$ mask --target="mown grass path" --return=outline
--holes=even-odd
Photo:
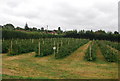
[[[90,43],[90,42],[84,45],[79,48],[69,56],[65,58],[56,60],[53,55],[48,56],[44,57],[34,57],[35,53],[34,52],[26,54],[24,54],[16,56],[9,56],[3,55],[3,74],[9,75],[12,76],[18,76],[29,77],[33,77],[37,79],[40,78],[58,79],[113,79],[118,78],[117,73],[118,75],[118,68],[116,63],[108,63],[103,61],[103,62],[98,61],[94,62],[88,62],[84,60],[84,58],[85,52],[88,47]],[[2,78],[8,78],[6,77],[2,76],[4,77]],[[100,57],[98,53],[98,57]]]
[[[96,50],[97,50],[97,61],[105,63],[103,62],[107,62],[105,59],[105,58],[101,52],[100,48],[98,46]]]

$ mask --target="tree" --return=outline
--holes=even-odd
[[[65,37],[71,37],[76,38],[78,36],[77,31],[78,30],[73,30],[71,31],[66,31],[65,35],[66,33]]]
[[[107,34],[110,35],[113,33],[110,31],[108,31]]]
[[[40,32],[40,29],[37,30]]]
[[[58,31],[61,31],[61,29],[62,28],[58,27]]]
[[[22,30],[24,28],[18,27],[15,28],[18,30]]]
[[[119,34],[119,32],[115,31],[114,34]]]
[[[25,26],[25,30],[29,30],[28,24],[26,22]]]
[[[33,28],[29,28],[30,31],[33,31]]]
[[[11,24],[7,24],[3,26],[3,28],[11,30],[14,30],[16,28]]]
[[[44,31],[44,28],[42,26],[41,31]]]
[[[57,33],[60,34],[62,33],[62,31],[60,27],[58,27],[58,29]]]
[[[105,34],[107,33],[103,30],[99,30],[94,33],[98,34]]]
[[[85,32],[86,31],[83,30],[79,31],[79,34],[84,34]]]
[[[37,31],[37,28],[35,27],[33,27],[33,31]]]

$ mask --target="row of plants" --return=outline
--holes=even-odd
[[[105,43],[113,48],[114,48],[120,51],[120,43],[116,42],[114,42],[106,41]]]
[[[7,53],[9,55],[18,55],[23,53],[36,52],[36,57],[41,57],[46,56],[51,54],[55,54],[54,55],[56,59],[65,57],[69,55],[73,52],[78,48],[83,45],[89,42],[89,40],[83,39],[66,38],[47,38],[43,39],[18,39],[12,40],[14,39],[10,40],[2,40],[2,53]],[[114,62],[118,61],[118,52],[115,51],[110,49],[107,45],[108,45],[108,41],[107,43],[104,41],[92,41],[89,46],[85,54],[85,59],[88,61],[95,61],[96,59],[96,51],[97,45],[96,47],[97,43],[99,47],[100,47],[101,51],[105,58],[108,62]],[[113,44],[115,43],[110,43]]]
[[[2,53],[7,53],[9,55],[16,55],[24,53],[34,52],[37,45],[38,41],[42,41],[45,39],[13,39],[15,40],[11,39],[13,40],[3,40],[2,43]]]
[[[97,46],[95,45],[97,45],[95,41],[92,41],[87,49],[85,53],[85,57],[84,55],[85,60],[90,61],[95,61],[96,59],[96,54],[97,50],[96,52]]]
[[[52,48],[54,44],[53,43],[53,39],[50,39],[52,40],[45,39],[47,40],[40,40],[38,41],[36,46],[35,49],[36,55],[34,56],[39,57],[41,57],[49,55],[53,53],[53,49]],[[55,40],[56,40],[58,39],[54,39]]]
[[[35,47],[35,44],[33,43],[29,40],[4,40],[4,42],[2,44],[2,53],[7,53],[9,55],[16,55],[20,54],[25,53],[33,52]]]
[[[69,40],[69,43],[63,44],[65,45],[61,47],[58,47],[57,52],[55,54],[55,58],[57,59],[65,57],[69,55],[81,46],[87,43],[88,43],[89,40],[85,40],[76,39],[72,40]],[[59,46],[59,44],[57,45]]]
[[[5,40],[3,41],[2,42],[2,53],[8,53],[8,51],[10,47],[10,40]]]
[[[36,56],[39,57],[50,55],[50,54],[54,54],[55,58],[61,58],[66,56],[70,54],[74,51],[79,47],[84,44],[88,42],[88,40],[70,38],[65,38],[55,39],[54,37],[54,39],[46,41],[45,42],[44,46],[42,42],[43,41],[39,41],[35,51],[36,52]]]
[[[103,55],[108,62],[118,62],[119,57],[118,59],[118,53],[117,52],[112,50],[108,47],[104,41],[97,41],[98,45],[100,48]]]
[[[61,58],[61,57],[69,55],[70,53],[74,51],[80,46],[88,42],[89,40],[82,39],[66,38],[46,38],[44,39],[22,39],[2,40],[2,53],[7,53],[9,55],[16,55],[24,53],[35,52],[36,52],[36,56],[35,54],[36,57],[41,57],[49,55],[54,53],[56,58]],[[53,49],[54,48],[56,49]]]

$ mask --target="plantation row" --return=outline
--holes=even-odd
[[[36,57],[41,57],[46,56],[52,54],[54,54],[55,58],[62,58],[66,56],[67,56],[73,52],[78,48],[83,45],[87,43],[89,40],[84,39],[80,39],[66,38],[53,38],[49,39],[26,39],[22,40],[24,39],[8,40],[3,40],[2,47],[2,51],[3,53],[7,53],[9,55],[16,55],[24,53],[35,52],[36,52],[36,56],[35,54]]]
[[[115,42],[103,41],[97,41],[99,40],[91,42],[87,50],[86,49],[85,58],[84,56],[85,60],[90,61],[94,61],[98,58],[96,57],[97,51],[97,47],[99,47],[102,53],[106,60],[106,61],[111,62],[118,62],[119,60],[119,55],[117,51],[110,49],[110,47],[108,47],[108,42],[110,46],[112,46],[114,45],[114,47],[117,47],[117,44]],[[110,45],[110,43],[111,43],[111,44]],[[111,47],[111,48],[112,48],[113,47]],[[118,50],[119,50],[119,49],[118,48]]]
[[[120,51],[120,43],[116,42],[105,41],[105,43],[113,48],[114,48]]]
[[[96,54],[97,50],[96,52],[97,46],[96,45],[96,41],[92,41],[94,42],[91,42],[87,50],[86,49],[85,58],[87,61],[95,61],[96,59]]]
[[[118,55],[119,57],[118,52],[115,51],[110,49],[110,47],[108,47],[106,42],[102,41],[98,41],[100,42],[97,41],[102,53],[105,58],[108,62],[118,62],[119,58],[118,59]]]
[[[54,54],[54,56],[56,59],[61,58],[63,58],[69,55],[81,46],[89,42],[89,40],[83,39],[66,38],[48,38],[44,39],[24,39],[8,40],[2,40],[2,53],[7,53],[9,55],[18,55],[23,53],[36,52],[35,58],[36,57],[41,57],[46,56],[52,54]],[[98,40],[96,41],[94,40],[90,42],[90,44],[87,49],[85,53],[85,57],[84,55],[85,60],[90,61],[95,61],[97,58],[97,48],[99,47],[102,53],[106,60],[106,61],[111,62],[117,62],[119,58],[118,57],[118,52],[115,51],[110,49],[110,47],[119,50],[118,44],[114,42],[104,41],[98,41]]]

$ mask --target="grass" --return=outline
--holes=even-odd
[[[17,76],[13,76],[4,74],[2,75],[3,79],[48,79],[45,77],[27,77]]]
[[[42,57],[34,57],[35,53],[34,52],[32,53],[24,54],[16,56],[11,56],[3,55],[3,78],[17,78],[34,79],[117,79],[118,77],[118,67],[116,63],[109,63],[105,61],[101,54],[99,49],[97,49],[98,51],[98,60],[95,62],[89,62],[84,60],[84,55],[86,50],[89,45],[89,43],[81,47],[69,56],[63,59],[58,59],[56,60],[53,56],[53,55]]]

